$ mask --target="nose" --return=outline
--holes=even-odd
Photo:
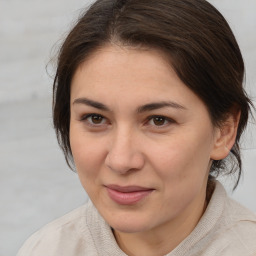
[[[105,160],[106,166],[113,171],[120,174],[125,174],[130,171],[135,170],[141,170],[144,165],[145,160],[142,152],[141,152],[138,140],[135,135],[132,135],[131,132],[120,132],[115,135],[110,144],[109,150]]]

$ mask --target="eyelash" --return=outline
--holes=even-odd
[[[106,120],[107,119],[103,116],[99,114],[93,113],[89,113],[91,114],[88,114],[82,117],[81,120],[82,121],[84,121],[88,123],[88,125],[95,127],[100,127],[98,126],[102,125],[102,123],[98,124],[95,124],[89,121],[88,119],[94,116],[98,118],[102,118],[102,120]]]
[[[145,125],[150,126],[156,127],[158,129],[164,128],[165,127],[171,124],[175,123],[176,122],[172,119],[165,116],[159,115],[153,115],[146,118]],[[99,114],[93,113],[89,113],[91,114],[84,115],[81,119],[81,121],[83,121],[87,123],[90,127],[91,126],[96,128],[103,127],[101,126],[109,123],[104,123],[108,120],[105,117]],[[89,121],[89,117],[90,118],[94,116],[106,121],[102,124],[103,123],[96,124],[91,121]],[[163,119],[160,121],[164,121],[164,124],[162,125],[150,124],[150,121],[154,122],[154,119]]]
[[[152,120],[157,119],[161,119],[165,122],[164,123],[163,125],[159,125],[159,126],[155,124],[150,125],[153,126],[159,128],[159,129],[167,126],[176,122],[172,119],[165,116],[159,115],[151,115],[153,116],[149,116],[146,120],[146,122],[149,126],[150,124],[149,123],[150,121],[155,122]]]

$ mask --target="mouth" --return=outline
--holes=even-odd
[[[151,188],[147,188],[138,186],[124,186],[124,187],[117,185],[108,185],[104,187],[106,187],[109,197],[116,203],[122,205],[133,205],[137,203],[145,198],[152,193],[155,189]]]

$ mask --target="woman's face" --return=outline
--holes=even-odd
[[[121,232],[139,232],[151,230],[156,230],[164,225],[185,225],[202,214],[205,201],[206,185],[212,156],[215,150],[215,143],[218,136],[217,128],[213,127],[207,110],[204,104],[177,76],[161,52],[154,50],[146,50],[123,48],[116,46],[105,46],[79,66],[72,81],[71,90],[71,100],[70,139],[72,152],[79,177],[83,186],[95,206],[111,227]]]

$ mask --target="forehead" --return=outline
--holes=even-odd
[[[98,83],[107,88],[109,88],[108,84],[115,82],[119,83],[119,87],[127,87],[132,84],[136,84],[139,86],[148,87],[154,80],[154,83],[162,84],[169,83],[169,79],[174,78],[178,81],[178,77],[172,68],[164,53],[159,50],[153,49],[139,48],[125,47],[117,45],[107,45],[95,51],[83,62],[79,65],[74,75],[72,82],[72,86],[77,85],[79,80],[83,80],[84,85],[91,86]]]
[[[134,104],[137,103],[147,104],[148,102],[163,101],[168,101],[170,100],[182,105],[195,103],[202,104],[201,100],[181,81],[173,69],[164,53],[155,49],[142,49],[118,46],[108,45],[96,51],[78,67],[73,78],[71,88],[71,98],[84,97],[100,101],[110,105],[114,102]]]
[[[86,61],[82,62],[78,68],[78,70],[80,69],[92,67],[97,61],[97,68],[100,69],[103,65],[105,69],[107,67],[110,69],[118,64],[120,68],[135,69],[139,68],[140,72],[148,68],[155,68],[157,72],[157,70],[164,67],[170,71],[172,71],[172,68],[167,58],[165,53],[160,50],[152,48],[144,47],[139,47],[125,46],[114,44],[107,44],[91,53],[85,60]],[[140,66],[141,62],[145,65]]]

